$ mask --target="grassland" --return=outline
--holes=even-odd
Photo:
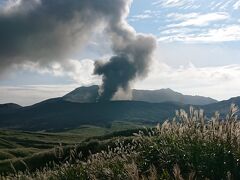
[[[75,146],[70,145],[58,146],[43,153],[35,153],[32,157],[14,161],[8,164],[4,164],[4,173],[1,178],[4,179],[21,179],[26,180],[39,179],[43,180],[86,179],[93,180],[98,179],[102,180],[109,179],[127,179],[142,180],[149,179],[153,180],[162,179],[175,179],[180,180],[187,179],[191,180],[200,179],[240,179],[240,123],[236,115],[238,111],[236,106],[232,105],[229,113],[225,119],[222,119],[218,112],[210,119],[205,116],[202,110],[195,110],[191,107],[188,114],[184,110],[176,111],[176,117],[171,120],[167,120],[162,125],[158,124],[156,127],[137,130],[131,130],[119,131],[118,133],[106,134],[104,136],[85,139]],[[78,130],[64,132],[63,134],[78,135],[81,128]],[[104,131],[96,131],[95,126],[93,130],[98,133],[102,133]],[[126,124],[126,128],[131,126]],[[115,127],[118,128],[118,122]],[[84,129],[93,127],[84,127]]]
[[[89,141],[91,139],[108,136],[114,133],[124,131],[130,129],[138,129],[144,126],[141,124],[134,124],[130,122],[114,122],[107,127],[102,127],[86,125],[73,129],[66,130],[62,132],[30,132],[7,130],[0,130],[0,173],[13,172],[15,168],[15,170],[25,170],[25,165],[21,162],[28,162],[28,166],[32,166],[32,170],[33,169],[40,167],[49,161],[57,161],[54,155],[54,148],[60,146],[68,147],[72,147],[85,141]],[[31,165],[33,159],[40,161],[40,159],[45,159],[40,162],[36,163],[36,167]],[[16,165],[13,169],[12,165]],[[44,158],[41,157],[44,156]]]
[[[75,146],[60,146],[56,147],[50,151],[32,156],[30,159],[25,158],[20,161],[11,163],[12,172],[9,171],[2,176],[2,179],[21,179],[25,180],[36,179],[42,180],[81,179],[134,179],[138,180],[149,179],[153,180],[162,179],[175,179],[179,180],[186,179],[240,179],[240,123],[236,117],[237,107],[233,105],[226,119],[221,119],[217,112],[211,119],[205,117],[203,111],[198,111],[191,108],[189,114],[182,110],[176,112],[176,117],[170,121],[169,120],[154,128],[150,128],[136,132],[128,130],[119,134],[127,134],[132,133],[134,136],[121,137],[113,135],[106,135],[96,140],[90,139],[83,141]],[[42,168],[34,169],[33,165],[41,162]],[[69,131],[73,134],[78,134],[78,131]],[[16,171],[24,167],[22,172]],[[70,132],[64,132],[65,135]]]

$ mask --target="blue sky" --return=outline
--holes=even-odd
[[[240,85],[239,85],[240,75],[240,0],[134,0],[131,7],[127,22],[139,33],[149,33],[155,35],[158,41],[158,45],[154,57],[153,65],[150,70],[149,76],[145,79],[137,82],[134,87],[138,89],[152,89],[169,88],[186,94],[210,96],[219,100],[227,99],[233,96],[240,96]],[[23,105],[28,105],[52,97],[60,96],[78,86],[95,84],[100,82],[99,77],[93,76],[92,74],[94,59],[102,59],[112,54],[108,43],[103,40],[105,37],[100,34],[93,37],[86,47],[80,52],[69,57],[69,61],[75,65],[76,69],[74,72],[66,72],[62,66],[57,64],[50,68],[40,69],[30,64],[26,64],[22,66],[13,67],[14,70],[0,79],[0,103],[13,102],[19,103]],[[2,6],[6,0],[0,0],[0,6]]]
[[[133,2],[129,19],[130,24],[134,26],[137,31],[147,33],[152,33],[158,36],[159,40],[172,41],[176,41],[207,42],[235,41],[239,41],[239,25],[240,12],[239,14],[240,1],[236,0],[210,0],[206,1],[192,0],[156,0],[154,1],[141,0]],[[222,33],[221,39],[216,38]],[[220,30],[229,30],[225,33]],[[229,34],[230,31],[236,34]],[[231,35],[237,35],[234,37]]]

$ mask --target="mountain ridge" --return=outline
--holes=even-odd
[[[69,102],[60,97],[58,98],[49,99],[31,106],[23,107],[7,112],[0,112],[0,128],[33,131],[60,131],[66,129],[73,129],[83,125],[109,126],[113,121],[123,121],[136,122],[146,124],[157,124],[175,116],[175,111],[179,109],[184,109],[188,112],[190,105],[186,105],[179,103],[172,102],[156,103],[152,103],[141,101],[113,101],[103,102],[85,103]],[[228,100],[208,105],[199,106],[195,106],[196,109],[203,109],[208,117],[213,115],[215,111],[219,111],[221,113],[222,117],[226,115],[232,102],[239,106],[240,106],[240,97],[236,97]]]
[[[23,107],[19,105],[14,103],[7,103],[5,104],[0,104],[0,113],[14,111],[14,110],[22,108]]]
[[[31,106],[21,108],[21,110],[16,110],[15,112],[7,113],[0,113],[0,128],[4,128],[36,131],[43,130],[51,130],[56,129],[75,128],[83,124],[103,126],[114,121],[127,121],[144,122],[151,123],[160,121],[169,117],[174,114],[175,110],[180,106],[172,103],[152,103],[137,101],[112,101],[108,102],[88,103],[79,103],[69,102],[64,100],[60,98],[53,98]]]
[[[175,111],[179,109],[184,109],[188,111],[191,105],[180,102],[173,101],[157,102],[151,102],[131,100],[119,101],[93,102],[72,102],[66,99],[66,95],[62,97],[54,98],[43,101],[30,106],[22,107],[16,104],[6,104],[0,105],[0,128],[34,131],[49,131],[69,129],[78,127],[82,125],[88,125],[107,126],[115,121],[125,121],[155,124],[160,123],[175,116]],[[203,109],[208,117],[209,116],[213,115],[215,111],[219,111],[224,116],[227,114],[231,104],[234,103],[238,106],[240,106],[240,97],[235,97],[228,100],[213,103],[205,105],[193,105],[198,109]],[[83,94],[79,94],[77,90],[74,97],[84,97]],[[81,91],[88,93],[88,87],[80,88]],[[89,94],[90,99],[94,99],[98,96]],[[93,86],[91,91],[95,92],[98,87]],[[160,90],[169,93],[170,89]],[[70,94],[74,92],[73,90]]]
[[[167,88],[168,89],[150,90],[141,90],[133,89],[132,92],[132,99],[128,99],[130,100],[137,101],[142,101],[154,103],[171,102],[175,102],[183,104],[200,105],[205,105],[218,102],[218,101],[209,97],[199,96],[184,95],[171,89]],[[98,92],[99,88],[96,84],[92,86],[86,87],[79,87],[65,95],[63,97],[64,100],[72,102],[79,102],[83,103],[90,102],[96,102],[98,97]]]

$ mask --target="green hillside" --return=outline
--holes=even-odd
[[[114,122],[105,128],[96,126],[84,125],[77,128],[60,132],[51,133],[41,132],[13,131],[15,130],[0,130],[0,172],[4,172],[9,170],[10,166],[10,162],[18,162],[22,160],[30,159],[33,157],[38,157],[39,155],[51,152],[56,147],[60,145],[62,146],[69,147],[73,146],[82,142],[87,141],[92,138],[95,138],[107,136],[111,136],[119,132],[124,132],[130,129],[138,129],[143,128],[143,124],[132,123],[124,122]],[[44,160],[43,164],[44,166],[46,162]]]

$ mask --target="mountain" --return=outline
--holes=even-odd
[[[113,101],[109,102],[89,103],[75,103],[66,101],[61,98],[55,98],[30,106],[17,109],[13,112],[9,113],[0,113],[0,128],[5,128],[27,130],[59,130],[76,128],[82,125],[89,125],[108,126],[111,122],[116,121],[128,121],[148,123],[152,123],[156,124],[174,115],[176,109],[182,108],[184,106],[173,103],[153,103],[133,101]]]
[[[0,104],[0,113],[9,112],[14,111],[14,110],[22,108],[20,105],[12,103],[8,103],[6,104]]]
[[[180,93],[174,91],[170,89],[150,90],[134,90],[136,89],[132,90],[132,100],[135,101],[142,101],[155,103],[170,102],[174,102],[184,104],[201,105],[205,105],[218,102],[217,101],[211,98],[200,96],[196,96],[184,95]],[[78,88],[64,96],[63,97],[64,100],[71,102],[77,102],[81,103],[92,102],[96,102],[97,96],[98,98],[98,93],[99,87],[96,85],[88,87],[82,87]]]
[[[98,96],[98,94],[99,86],[95,85],[87,87],[80,87],[67,94],[64,96],[63,97],[64,100],[71,102],[78,102],[83,103],[92,102],[96,102],[96,100]]]
[[[182,109],[188,110],[190,105],[185,105],[178,103],[169,102],[159,103],[152,103],[140,101],[115,101],[91,103],[78,103],[66,101],[62,98],[57,98],[53,99],[50,99],[34,105],[26,107],[21,107],[14,105],[10,105],[11,110],[5,111],[0,111],[0,128],[13,129],[37,131],[46,130],[51,131],[77,128],[82,125],[94,125],[108,127],[114,121],[128,121],[149,124],[156,124],[174,116],[175,114],[175,110]],[[231,104],[234,103],[240,107],[240,97],[236,97],[225,101],[201,106],[196,106],[196,108],[200,108],[205,110],[207,116],[213,115],[215,111],[219,111],[222,115],[226,115]],[[0,107],[7,106],[5,105]]]
[[[228,100],[220,101],[220,102],[207,105],[203,106],[203,110],[204,108],[208,114],[212,114],[217,111],[221,114],[223,115],[227,114],[231,105],[232,104],[236,104],[239,108],[240,106],[240,95],[239,97],[235,97]],[[238,114],[240,115],[239,111]]]
[[[184,95],[180,93],[174,91],[168,88],[169,89],[151,90],[133,90],[132,97],[133,95],[133,100],[141,101],[154,102],[176,102],[184,104],[199,105],[205,105],[218,102],[217,101],[217,100],[212,99],[212,98],[200,96],[196,96]]]

